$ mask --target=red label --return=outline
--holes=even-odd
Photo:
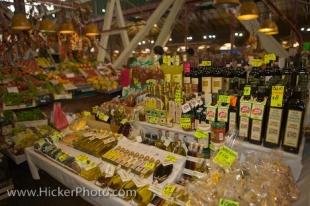
[[[259,108],[254,108],[252,111],[253,114],[256,115],[261,115],[262,114],[262,110]]]
[[[241,107],[241,112],[244,113],[249,113],[250,112],[250,108],[248,106],[245,106]]]

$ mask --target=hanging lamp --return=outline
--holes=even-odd
[[[259,15],[259,11],[256,4],[252,1],[246,1],[241,4],[239,11],[239,15],[237,16],[238,20],[244,20],[244,21],[257,19]]]
[[[64,22],[64,23],[60,25],[59,29],[59,33],[62,34],[71,34],[75,32],[74,27],[71,21],[68,21]]]
[[[100,35],[99,29],[98,28],[96,24],[95,23],[91,23],[87,25],[86,24],[85,31],[85,35],[90,37],[92,36],[96,36]]]
[[[54,22],[51,20],[47,18],[44,18],[40,23],[39,30],[44,33],[52,33],[56,32],[56,28]]]
[[[12,18],[12,24],[11,28],[14,30],[21,31],[30,30],[32,26],[31,25],[28,19],[27,19],[25,14],[19,13],[15,13],[13,17]]]
[[[227,8],[236,7],[239,5],[240,5],[240,1],[238,0],[214,0],[213,3],[216,6]]]
[[[266,33],[274,31],[277,27],[276,23],[272,20],[270,19],[266,19],[261,26],[258,31],[264,33]]]
[[[267,35],[277,35],[279,32],[277,25],[276,24],[272,31],[264,33]]]

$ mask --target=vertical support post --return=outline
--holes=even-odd
[[[168,16],[165,20],[165,22],[161,30],[155,43],[155,44],[164,47],[169,39],[172,29],[172,28],[179,13],[185,1],[186,0],[175,0],[175,1],[170,11]]]
[[[129,45],[125,48],[115,62],[114,61],[113,67],[116,68],[120,67],[124,62],[125,60],[130,54],[137,46],[138,42],[142,40],[149,32],[154,25],[154,24],[158,22],[158,21],[171,5],[174,1],[175,0],[162,0],[158,7],[157,8],[153,13],[146,23],[146,24],[136,35],[131,41]]]
[[[110,0],[107,2],[106,13],[104,19],[103,30],[109,30],[111,27],[112,20],[114,11],[115,1],[116,0]],[[109,38],[109,35],[105,36],[104,34],[101,34],[101,38],[99,44],[100,45],[97,58],[97,61],[101,62],[105,60],[105,57],[107,53],[106,49],[107,49],[108,42]]]
[[[120,0],[116,0],[116,15],[118,23],[118,26],[122,28],[123,27],[125,27],[125,22],[121,7]],[[129,38],[127,32],[127,30],[121,30],[120,33],[124,49],[125,48],[129,45]]]

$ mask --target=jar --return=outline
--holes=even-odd
[[[211,132],[212,130],[211,137],[211,142],[216,143],[223,143],[225,140],[225,136],[226,126],[224,122],[213,122],[211,126]]]

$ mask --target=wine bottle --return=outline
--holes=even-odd
[[[285,130],[282,145],[283,150],[293,153],[298,153],[302,138],[302,131],[303,121],[304,115],[305,105],[302,99],[302,94],[300,91],[296,91],[290,99],[287,106],[287,117],[284,119],[286,120],[285,125]]]
[[[265,137],[263,141],[263,145],[266,147],[272,148],[276,148],[279,147],[281,138],[281,126],[283,115],[283,102],[280,103],[282,104],[275,106],[276,105],[272,105],[273,92],[272,90],[271,98],[269,102],[267,126]]]
[[[255,144],[259,145],[262,143],[263,135],[264,134],[263,129],[265,125],[265,106],[266,102],[265,95],[265,91],[263,87],[260,87],[258,91],[258,93],[257,97],[254,101],[252,105],[251,113],[251,117],[250,124],[251,126],[249,138],[249,142]]]

